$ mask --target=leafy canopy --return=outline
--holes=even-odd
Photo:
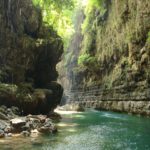
[[[64,40],[64,44],[66,45],[68,40],[69,40],[70,36],[74,33],[74,29],[73,25],[72,20],[73,11],[75,7],[76,0],[32,0],[34,5],[38,7],[38,6],[41,7],[42,11],[43,19],[44,23],[49,26],[53,26],[53,27],[62,38]]]
[[[93,24],[94,23],[90,21],[93,20],[94,20],[96,13],[95,13],[96,11],[100,13],[102,15],[105,13],[106,9],[104,8],[105,0],[87,0],[87,5],[86,3],[85,11],[86,17],[82,26],[82,30],[83,34],[90,30],[92,28]]]
[[[78,65],[88,66],[91,65],[93,66],[96,62],[96,58],[93,56],[89,56],[91,55],[86,53],[81,55],[80,54],[78,61]]]

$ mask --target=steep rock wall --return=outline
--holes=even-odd
[[[83,33],[83,38],[82,45],[78,59],[78,63],[75,67],[73,74],[77,80],[74,83],[75,86],[72,86],[72,91],[68,95],[70,101],[77,101],[86,103],[86,101],[96,101],[97,103],[101,101],[104,103],[116,101],[118,102],[123,101],[132,101],[136,104],[133,107],[137,105],[140,105],[138,101],[149,101],[150,99],[150,4],[148,0],[137,0],[139,1],[131,0],[113,0],[115,1],[108,0],[104,0],[100,10],[94,6],[90,14],[85,14],[87,19],[87,25]],[[103,106],[99,104],[99,108],[108,108]],[[110,104],[110,110],[115,110]],[[145,102],[146,106],[148,102]],[[144,106],[143,112],[145,108]]]
[[[149,83],[149,74],[150,64],[149,60],[150,52],[150,45],[148,41],[149,35],[148,35],[150,27],[149,22],[150,19],[149,2],[145,0],[146,1],[117,1],[119,0],[112,1],[106,0],[108,1],[104,1],[105,6],[104,7],[105,11],[103,13],[99,12],[95,12],[98,10],[93,9],[93,16],[90,21],[92,25],[90,29],[85,29],[83,44],[80,55],[87,53],[96,58],[93,61],[83,62],[83,65],[78,65],[79,69],[86,68],[86,76],[83,76],[82,83],[87,86],[95,84],[104,85],[109,88],[127,83],[127,84],[132,82],[137,83],[141,81],[147,80],[147,83]],[[90,45],[87,46],[88,42]]]
[[[33,7],[32,0],[19,1],[21,0],[1,0],[0,3],[0,82],[4,84],[2,84],[0,90],[0,100],[2,105],[6,99],[8,103],[11,104],[9,97],[6,96],[7,90],[11,84],[15,84],[17,87],[17,97],[19,98],[14,98],[14,105],[18,100],[23,102],[22,104],[24,109],[30,105],[32,108],[33,104],[38,105],[37,108],[43,103],[45,107],[44,113],[57,106],[56,105],[60,102],[62,94],[62,87],[56,83],[52,82],[57,80],[58,74],[56,70],[56,65],[60,60],[61,55],[63,52],[63,44],[61,39],[53,29],[54,28],[45,26],[43,22],[40,8]],[[42,101],[37,104],[34,103],[34,99],[38,99],[37,97],[33,98],[35,88],[41,89],[36,95]],[[26,113],[34,113],[35,109],[31,109]],[[42,89],[46,89],[51,90],[45,93]],[[12,87],[11,94],[14,92]],[[29,103],[26,106],[25,103]],[[40,111],[44,110],[44,108]]]

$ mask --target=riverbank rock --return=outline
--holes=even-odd
[[[42,18],[42,14],[41,10],[33,5],[32,0],[28,0],[24,1],[15,0],[11,1],[1,0],[0,3],[0,22],[1,26],[0,43],[0,105],[6,105],[7,107],[16,106],[20,108],[24,114],[45,114],[54,109],[60,102],[62,95],[63,90],[61,86],[56,82],[58,75],[56,69],[56,65],[60,60],[61,56],[63,52],[63,44],[62,40],[53,29],[53,27],[45,25]]]
[[[39,128],[38,129],[39,132],[44,133],[48,133],[46,134],[51,133],[56,133],[57,131],[57,130],[56,126],[52,123],[51,119],[47,118],[44,124],[42,124],[44,125]]]
[[[15,119],[11,119],[10,122],[13,127],[18,128],[24,126],[26,123],[25,118],[13,118]]]
[[[5,121],[0,120],[0,130],[4,130],[6,128],[7,124]]]
[[[3,105],[1,106],[0,107],[0,119],[5,120],[6,120],[6,121],[14,118],[18,116],[17,115],[21,113],[21,111],[20,113],[18,108],[13,106],[14,107],[8,108],[7,107]]]
[[[0,122],[0,132],[1,130],[0,135],[1,133],[0,137],[4,137],[6,135],[6,137],[8,137],[10,133],[13,137],[13,134],[17,134],[16,133],[25,136],[23,137],[27,137],[34,134],[38,135],[39,133],[46,134],[56,133],[57,131],[57,129],[55,125],[53,124],[51,119],[44,116],[42,117],[42,114],[39,119],[39,116],[31,116],[30,119],[28,115],[28,117],[19,118],[15,118],[10,120],[10,123],[6,124],[8,125],[2,124]],[[44,118],[44,119],[41,120],[41,118]],[[4,132],[4,136],[3,135]]]
[[[22,131],[21,134],[22,135],[25,137],[29,137],[30,136],[30,132],[26,131]]]
[[[8,117],[4,114],[0,112],[0,119],[4,120],[8,120]]]
[[[0,129],[0,138],[6,137],[5,136],[5,135],[4,131]]]
[[[103,110],[119,112],[125,112],[131,114],[135,114],[143,116],[147,116],[150,117],[150,102],[148,101],[124,101],[120,100],[119,102],[119,100],[115,101],[102,101],[98,100],[100,101],[84,101],[78,102],[80,106],[81,105],[85,108],[93,108],[97,110]]]
[[[33,89],[33,87],[32,86],[28,84],[24,84],[17,86],[18,85],[0,84],[0,105],[6,105],[2,107],[0,107],[0,118],[7,119],[5,120],[9,119],[7,117],[8,116],[13,118],[20,113],[22,113],[26,115],[29,114],[46,114],[50,112],[48,111],[53,111],[57,106],[60,103],[62,94],[63,94],[63,89],[61,85],[56,82],[51,82],[46,88],[48,89]],[[5,107],[8,106],[6,107],[10,107],[12,108],[7,110]],[[18,110],[20,109],[16,108],[19,107],[22,112]],[[4,114],[7,114],[7,116],[6,115]]]
[[[55,120],[60,121],[58,120],[62,119],[61,115],[55,112],[51,112],[53,111],[50,112],[46,115],[53,120]]]
[[[40,134],[50,134],[55,133],[57,132],[57,128],[53,122],[54,121],[58,121],[58,117],[60,120],[60,116],[59,114],[50,112],[48,115],[30,115],[32,114],[25,116],[19,116],[15,114],[13,120],[11,116],[10,118],[8,114],[14,110],[15,110],[14,112],[18,111],[17,112],[19,114],[21,114],[21,112],[19,112],[19,109],[16,107],[7,108],[6,106],[2,106],[0,110],[1,110],[1,113],[7,117],[7,121],[5,118],[5,117],[2,119],[0,119],[0,138],[5,137],[12,137],[16,134],[22,135],[22,136],[26,137],[31,136],[36,137]],[[4,109],[5,107],[5,111]]]
[[[25,118],[13,118],[15,119],[11,119],[10,122],[10,128],[12,129],[11,132],[16,133],[20,133],[23,129],[23,128],[26,124]]]

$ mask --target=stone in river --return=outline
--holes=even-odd
[[[22,135],[25,137],[29,137],[30,136],[30,132],[26,131],[22,131],[21,134]]]
[[[5,136],[5,135],[4,131],[0,129],[0,138],[6,137]]]
[[[0,129],[3,130],[5,129],[7,125],[4,121],[0,120]]]
[[[15,128],[24,126],[26,123],[25,118],[13,118],[15,119],[11,119],[10,122],[13,127],[15,127]]]
[[[0,112],[0,119],[5,120],[10,120],[8,118],[4,113]]]

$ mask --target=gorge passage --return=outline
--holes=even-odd
[[[0,144],[2,143],[4,150],[7,142],[11,143],[7,138],[19,133],[23,136],[31,136],[25,140],[19,136],[18,138],[21,142],[16,149],[22,148],[23,142],[29,144],[26,148],[35,149],[35,147],[46,149],[51,149],[51,146],[44,143],[53,142],[52,149],[59,149],[75,150],[80,148],[85,150],[84,143],[80,143],[78,137],[82,139],[89,134],[93,139],[94,144],[89,141],[89,145],[85,146],[91,149],[112,149],[116,146],[117,149],[121,149],[123,144],[128,149],[140,149],[142,144],[144,150],[150,149],[150,146],[145,138],[149,138],[148,134],[148,130],[149,119],[143,116],[150,117],[150,5],[149,0],[62,0],[0,0],[0,137],[4,137],[6,140],[0,140]],[[61,118],[60,115],[54,112],[58,105],[66,105],[59,110],[86,110],[86,108],[92,108],[100,111],[87,110],[83,113],[73,113],[63,116],[62,122],[59,122]],[[136,114],[143,117],[139,117],[109,112],[104,112],[104,110],[110,111],[125,112],[131,114]],[[39,136],[33,140],[32,133],[38,133]],[[117,133],[115,138],[114,134],[111,141],[111,130]],[[73,138],[73,142],[80,145],[73,146],[69,138]],[[58,126],[58,136],[53,134],[57,131],[54,121]],[[137,123],[137,127],[132,131],[129,129]],[[118,126],[115,124],[118,123],[119,131],[112,125]],[[127,131],[125,137],[120,134]],[[98,131],[101,135],[95,136]],[[17,138],[11,140],[15,143]],[[124,137],[126,141],[122,142]],[[127,127],[122,124],[126,123]],[[134,134],[136,139],[133,140]],[[121,120],[120,115],[124,120]],[[65,129],[69,126],[68,130]],[[121,139],[117,138],[121,136]],[[110,143],[106,142],[110,140]]]

